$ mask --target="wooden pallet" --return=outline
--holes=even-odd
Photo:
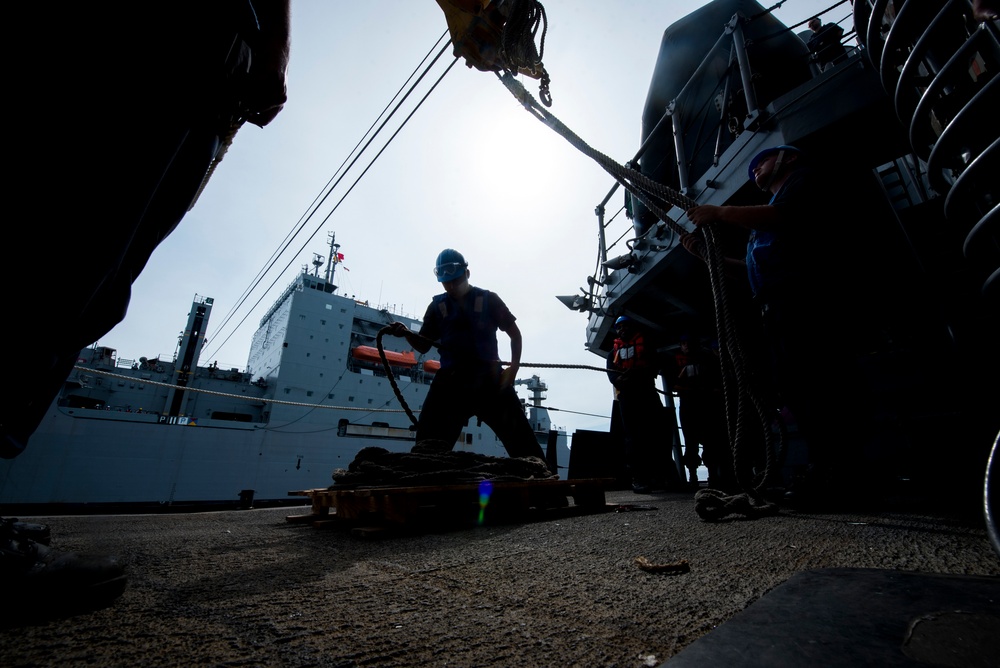
[[[434,485],[405,487],[389,486],[362,486],[344,489],[324,488],[289,492],[289,496],[308,496],[312,501],[311,514],[286,517],[290,523],[307,523],[318,528],[330,527],[351,529],[354,534],[362,536],[393,529],[424,530],[438,530],[451,527],[514,522],[568,513],[603,512],[606,508],[604,490],[615,483],[614,479],[592,478],[587,479],[504,482],[491,483],[487,490],[480,484]]]

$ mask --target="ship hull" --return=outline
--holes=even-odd
[[[397,452],[409,451],[415,444],[415,424],[439,363],[435,349],[418,355],[399,337],[382,341],[381,332],[392,322],[402,322],[416,332],[420,321],[338,294],[331,279],[303,273],[296,277],[262,319],[250,349],[246,370],[220,369],[216,363],[199,366],[214,301],[196,296],[176,354],[169,359],[124,359],[114,349],[98,345],[82,350],[77,363],[24,452],[12,460],[0,460],[0,503],[8,514],[22,514],[52,507],[55,512],[195,508],[211,506],[302,504],[301,490],[330,487],[336,469],[347,469],[361,449],[374,446]],[[539,400],[545,385],[533,377],[536,399],[524,408],[550,468],[563,475],[568,471],[569,453],[567,433],[553,428]],[[452,450],[506,458],[506,449],[490,428],[472,417],[460,434]]]

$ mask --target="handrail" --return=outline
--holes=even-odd
[[[890,0],[874,0],[874,2],[870,2],[871,10],[868,27],[866,33],[866,48],[872,63],[874,67],[879,67],[884,49],[884,40],[881,34],[881,29],[886,10],[889,4]]]
[[[968,204],[972,196],[971,192],[977,184],[988,178],[996,178],[996,169],[1000,164],[1000,138],[997,138],[989,147],[972,160],[952,185],[946,197],[944,207],[945,217],[952,220],[967,217],[967,205],[964,210],[962,204]],[[983,178],[977,180],[977,176]]]
[[[927,159],[933,146],[929,149],[918,144],[919,137],[917,132],[925,131],[930,124],[929,118],[933,105],[940,101],[940,94],[947,86],[955,81],[955,75],[963,76],[966,66],[966,59],[968,52],[979,47],[979,36],[985,34],[981,30],[975,32],[948,60],[935,75],[921,96],[910,117],[910,124],[908,130],[908,139],[915,152],[923,159]],[[903,85],[902,79],[898,85]]]
[[[897,74],[893,63],[889,62],[893,54],[903,51],[903,42],[912,34],[915,27],[925,37],[934,30],[939,20],[957,0],[943,0],[943,5],[929,25],[923,26],[918,23],[922,17],[917,10],[926,10],[931,0],[921,0],[922,4],[907,2],[899,8],[886,36],[879,64],[879,72],[883,87],[887,90],[891,90],[893,86],[890,79]]]
[[[960,137],[969,136],[969,133],[975,133],[981,128],[989,124],[975,122],[977,113],[981,115],[981,120],[985,121],[991,102],[997,98],[992,95],[1000,84],[1000,78],[994,77],[991,81],[976,93],[949,122],[933,147],[927,160],[928,164],[928,174],[932,187],[944,194],[951,186],[945,182],[943,174],[944,170],[944,162],[947,157],[946,152],[954,148]]]
[[[888,91],[895,87],[894,104],[899,119],[905,123],[908,119],[912,119],[916,106],[904,112],[902,96],[907,91],[912,92],[916,87],[912,80],[917,76],[919,68],[928,49],[931,45],[934,32],[943,24],[943,19],[952,4],[948,3],[935,17],[928,28],[916,42],[905,61],[902,68],[895,77],[895,82],[889,84],[887,75],[889,70],[896,72],[895,68],[884,68],[880,74],[883,86]],[[919,105],[920,98],[916,101]]]

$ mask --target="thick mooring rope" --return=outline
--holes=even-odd
[[[501,48],[504,60],[509,72],[515,74],[519,72],[531,76],[540,80],[539,96],[546,107],[551,106],[552,100],[549,89],[550,78],[542,62],[547,24],[545,9],[538,0],[512,0],[507,20],[504,25],[501,40]],[[542,34],[538,48],[535,47],[534,40],[541,24]]]
[[[778,451],[784,452],[784,428],[777,413],[769,407],[751,369],[749,353],[744,349],[737,319],[731,317],[724,263],[714,224],[702,226],[695,232],[701,236],[700,250],[709,270],[721,357],[727,428],[733,456],[734,474],[752,506],[770,512],[770,505],[763,498],[764,489],[775,471]],[[690,233],[668,216],[665,209],[674,206],[687,210],[697,204],[695,200],[651,179],[635,169],[620,164],[590,146],[552,114],[538,104],[527,90],[508,72],[499,79],[526,110],[562,136],[580,151],[595,161],[625,189],[680,237]],[[763,446],[765,465],[763,470],[753,475],[755,443],[753,431],[763,436],[755,441]],[[778,419],[780,442],[776,442],[771,426]],[[721,498],[721,493],[711,490],[716,494],[702,496],[707,505],[710,498]],[[714,517],[715,513],[706,509],[704,517]]]
[[[385,354],[382,342],[383,335],[390,330],[392,326],[385,326],[376,334],[376,345],[387,377],[401,405],[413,424],[417,424],[417,419],[406,402],[396,382],[394,374]],[[605,372],[608,370],[601,367],[582,365],[533,363],[520,363],[519,367],[534,368],[579,369]],[[508,365],[508,362],[501,362],[502,365]]]

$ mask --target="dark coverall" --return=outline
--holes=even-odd
[[[655,487],[676,488],[679,484],[679,476],[668,453],[669,449],[663,421],[663,405],[658,397],[655,382],[658,369],[642,333],[631,332],[623,338],[616,338],[612,350],[607,359],[608,375],[615,388],[625,435],[625,453],[626,465],[633,482],[633,487]]]
[[[821,71],[825,69],[827,65],[838,61],[846,56],[846,49],[841,42],[844,32],[843,28],[833,22],[822,26],[808,41],[807,46],[814,56]]]
[[[842,303],[842,293],[850,281],[837,245],[829,242],[829,232],[837,227],[823,205],[827,185],[811,170],[805,167],[792,174],[770,202],[779,212],[779,222],[771,232],[752,231],[748,244],[747,269],[755,301],[760,309],[778,395],[778,404],[788,406],[808,444],[810,464],[830,475],[842,474],[858,465],[861,454],[858,439],[850,425],[857,425],[867,400],[855,381],[860,375],[851,353],[851,336],[838,313],[847,311],[852,305]]]
[[[511,457],[535,456],[545,461],[545,457],[513,386],[500,388],[500,366],[496,330],[506,331],[515,319],[499,295],[471,285],[469,291],[460,301],[445,293],[435,296],[425,313],[419,335],[438,343],[442,365],[432,382],[420,413],[415,441],[438,440],[454,446],[469,418],[476,416],[494,431]]]

